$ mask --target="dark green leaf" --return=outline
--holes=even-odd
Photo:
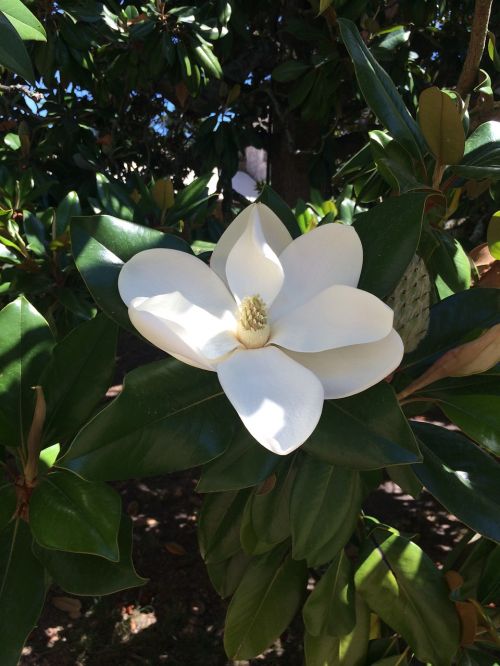
[[[118,538],[119,554],[119,561],[115,563],[101,557],[77,553],[72,553],[43,548],[35,543],[33,552],[47,570],[56,583],[67,593],[82,596],[99,596],[114,593],[126,589],[143,585],[147,580],[137,575],[132,560],[132,525],[130,519],[122,516]]]
[[[17,32],[4,14],[0,10],[0,64],[23,78],[30,83],[34,84],[35,80],[33,69],[27,50]]]
[[[199,520],[198,535],[201,555],[207,563],[214,563],[226,560],[234,555],[241,549],[240,538],[240,526],[244,510],[249,494],[248,490],[232,492],[214,493],[205,496]]]
[[[252,558],[240,550],[229,558],[220,562],[207,563],[207,571],[211,582],[216,591],[222,598],[226,598],[232,595],[240,583],[243,576]]]
[[[306,632],[305,636],[304,645],[306,660],[306,666],[365,666],[370,633],[370,613],[368,607],[360,596],[356,594],[355,601],[356,623],[352,632],[342,637],[331,637],[326,635],[314,636]]]
[[[481,573],[478,589],[478,598],[482,604],[497,603],[500,597],[500,579],[499,575],[500,567],[500,546],[497,545],[495,549],[488,555],[484,568]]]
[[[40,378],[47,404],[47,415],[44,432],[44,441],[47,445],[54,442],[65,443],[76,434],[79,427],[83,426],[104,396],[110,385],[114,367],[117,332],[117,326],[102,314],[82,324],[55,346],[52,357]]]
[[[465,143],[465,152],[464,157],[459,166],[453,168],[454,173],[460,173],[460,168],[464,166],[475,167],[492,167],[500,171],[499,161],[500,159],[500,122],[492,119],[478,127],[470,136]]]
[[[94,299],[106,314],[122,326],[134,332],[128,317],[127,309],[119,294],[117,284],[120,271],[124,263],[140,251],[158,247],[162,247],[192,252],[187,244],[174,236],[105,215],[88,217],[75,217],[71,223],[72,249],[76,264]]]
[[[389,76],[377,62],[365,45],[354,23],[344,18],[339,18],[338,22],[342,39],[353,62],[359,86],[367,103],[380,121],[397,141],[406,148],[413,157],[420,158],[426,151],[425,141],[417,124],[413,119]]]
[[[300,236],[300,229],[293,213],[289,206],[285,202],[272,188],[266,185],[262,190],[258,198],[258,201],[268,206],[279,218],[288,230],[293,238]]]
[[[430,362],[437,356],[465,341],[474,331],[490,327],[500,322],[500,290],[483,288],[465,291],[445,299],[431,308],[429,329],[427,334],[414,352],[407,354],[403,360],[402,367],[408,367],[421,362]]]
[[[290,520],[289,515],[290,495],[294,482],[296,469],[294,465],[294,457],[289,455],[278,467],[275,475],[270,478],[272,488],[255,488],[249,498],[245,507],[240,533],[243,550],[249,554],[259,554],[269,551],[277,544],[288,538],[290,534]]]
[[[287,546],[283,545],[268,553],[253,559],[246,571],[230,603],[226,619],[224,638],[224,644],[227,655],[232,659],[249,659],[260,654],[284,631],[297,611],[304,592],[307,580],[307,570],[304,562],[298,562],[286,555]]]
[[[238,425],[233,438],[224,453],[219,457],[203,466],[200,480],[196,489],[201,493],[233,490],[255,486],[271,475],[280,460],[280,456],[273,454],[255,441],[243,425]]]
[[[171,225],[188,216],[194,214],[199,207],[215,197],[209,195],[206,188],[213,175],[211,172],[198,178],[182,190],[176,195],[174,206],[168,212],[165,219],[165,224]],[[175,246],[175,249],[184,249],[184,247]]]
[[[78,196],[76,192],[70,191],[61,201],[57,207],[55,214],[56,216],[55,220],[56,228],[56,237],[60,236],[68,229],[72,217],[79,216],[81,215],[81,208]]]
[[[388,383],[383,382],[355,396],[338,400],[330,400],[325,402],[321,419],[314,433],[304,445],[302,450],[330,464],[361,470],[381,468],[386,466],[419,462],[420,458],[417,444],[406,419],[403,414],[393,390]]]
[[[67,470],[55,470],[45,476],[35,488],[30,499],[30,525],[33,535],[40,546],[52,549],[99,556],[115,562],[119,559],[118,540],[117,542],[121,511],[121,501],[119,495],[106,484],[86,481],[76,474]]]
[[[354,628],[356,621],[354,598],[354,585],[350,563],[342,549],[336,556],[326,572],[316,584],[314,589],[308,598],[303,608],[303,616],[306,629],[309,634],[316,636],[325,634],[329,636],[343,636],[350,633]]]
[[[421,392],[437,402],[442,410],[451,421],[460,427],[462,431],[472,439],[496,455],[500,455],[500,383],[498,378],[492,377],[490,382],[482,384],[480,388],[473,385],[455,388],[449,391],[436,389],[434,391],[432,386]]]
[[[48,361],[53,343],[53,338],[46,321],[22,295],[0,311],[0,329],[2,333],[0,340],[0,443],[9,446],[24,446],[31,423],[34,405],[34,392],[32,387],[37,385],[41,373]]]
[[[119,219],[131,222],[134,216],[134,206],[132,201],[129,197],[124,187],[118,183],[110,182],[102,173],[97,173],[96,180],[97,190],[103,213],[113,216]]]
[[[426,266],[434,279],[439,298],[444,299],[458,292],[469,289],[471,284],[471,263],[460,242],[448,233],[433,229],[430,233],[434,247],[429,257],[426,258]]]
[[[368,291],[384,299],[393,291],[416,252],[420,237],[425,203],[428,195],[424,193],[408,193],[397,197],[392,197],[368,211],[357,216],[354,226],[361,239],[364,252],[363,267],[358,287]]]
[[[500,541],[500,525],[498,519],[500,512],[500,466],[494,459],[483,452],[471,441],[459,433],[434,425],[414,422],[412,426],[419,439],[424,459],[421,464],[413,466],[414,471],[425,486],[447,510],[454,514],[463,522],[476,531],[493,540]]]
[[[167,359],[138,368],[126,376],[122,393],[79,432],[63,460],[60,464],[81,474],[87,478],[102,480],[113,480],[160,474],[197,466],[215,458],[224,451],[233,434],[237,417],[222,391],[215,373],[199,370],[172,359]]]
[[[273,70],[272,75],[273,79],[279,82],[288,82],[296,79],[311,67],[305,63],[295,60],[290,60],[280,64]]]
[[[6,475],[3,474],[1,466],[0,468],[0,531],[1,533],[4,529],[13,518],[17,503],[15,488],[13,482],[8,480]]]
[[[31,549],[32,540],[28,526],[25,522],[18,519],[0,534],[0,663],[4,666],[17,666],[24,643],[37,621],[43,606],[45,594],[45,584],[43,567],[34,556]]]
[[[411,647],[420,661],[429,662],[436,666],[449,666],[459,645],[459,621],[446,584],[432,562],[417,545],[398,535],[376,527],[359,553],[359,565],[355,574],[356,588],[373,611],[394,630],[401,634]]]
[[[339,551],[344,547],[353,532],[360,512],[362,499],[362,490],[360,478],[357,472],[341,467],[333,466],[307,455],[299,464],[291,498],[290,513],[293,556],[297,559],[306,559],[310,566],[316,566],[327,562],[338,555]]]

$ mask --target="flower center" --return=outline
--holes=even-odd
[[[245,297],[242,301],[239,307],[239,317],[237,331],[237,338],[248,348],[260,348],[269,340],[270,328],[268,322],[267,309],[265,303],[259,295]]]

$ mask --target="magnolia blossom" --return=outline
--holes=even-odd
[[[286,455],[304,443],[314,430],[321,415],[324,400],[346,397],[362,391],[382,380],[398,366],[403,354],[403,343],[393,328],[393,311],[374,295],[356,288],[362,267],[362,245],[354,228],[337,223],[325,224],[294,240],[276,215],[264,204],[249,205],[229,226],[214,249],[210,267],[190,254],[171,249],[153,249],[140,252],[124,265],[119,277],[119,291],[128,308],[131,322],[144,337],[161,349],[187,364],[217,373],[221,386],[248,430],[258,442],[274,453]]]

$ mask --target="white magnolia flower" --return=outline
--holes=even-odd
[[[287,229],[268,207],[260,203],[250,205],[229,225],[214,250],[210,267],[192,255],[172,249],[153,249],[140,252],[123,266],[118,284],[121,297],[128,306],[131,322],[142,335],[156,346],[187,364],[216,372],[224,391],[252,436],[272,452],[285,456],[305,442],[317,425],[325,399],[346,397],[362,391],[382,380],[399,365],[403,354],[403,343],[393,328],[393,311],[374,295],[356,288],[362,267],[362,245],[354,228],[336,223],[321,226],[293,241]]]

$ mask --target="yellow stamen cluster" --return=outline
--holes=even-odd
[[[267,309],[265,303],[259,295],[256,295],[243,298],[239,307],[239,318],[237,335],[241,342],[248,348],[258,348],[263,346],[269,338],[270,330],[268,322]]]

